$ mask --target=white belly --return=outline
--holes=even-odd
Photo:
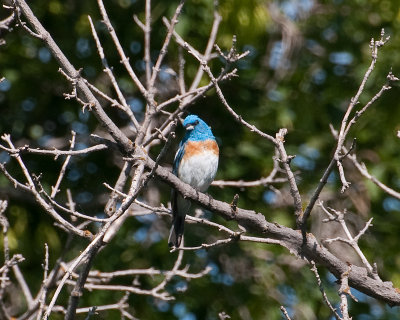
[[[178,176],[181,180],[197,189],[202,192],[206,191],[209,186],[214,179],[217,171],[218,165],[218,156],[211,152],[204,152],[204,153],[195,155],[187,159],[183,158],[179,167],[178,172]]]

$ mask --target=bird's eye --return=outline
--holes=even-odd
[[[198,125],[199,124],[199,120],[196,120],[194,123],[194,125]]]

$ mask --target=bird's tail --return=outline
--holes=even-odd
[[[184,226],[185,216],[175,215],[173,219],[173,222],[168,241],[168,245],[171,247],[173,246],[178,248],[179,247],[180,247],[184,231]]]

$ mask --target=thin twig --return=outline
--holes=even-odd
[[[62,166],[57,180],[55,185],[53,186],[52,187],[52,191],[50,197],[52,200],[60,190],[59,191],[59,187],[66,171],[66,169],[71,158],[71,155],[68,155],[65,160]],[[72,139],[71,137],[70,144],[70,151],[74,150],[76,134],[74,131],[71,131]]]
[[[79,72],[70,62],[65,55],[57,45],[51,36],[39,21],[27,4],[25,0],[14,0],[17,7],[29,22],[37,34],[41,35],[42,40],[53,55],[55,59],[62,68],[65,73],[76,82],[76,86],[85,103],[89,104],[100,123],[106,127],[116,142],[118,142],[122,149],[129,153],[135,148],[131,141],[107,115],[98,101],[82,79]]]
[[[45,245],[45,258],[43,267],[44,271],[42,286],[41,294],[39,300],[39,309],[37,315],[36,320],[40,320],[42,316],[42,314],[44,310],[46,297],[48,288],[47,288],[46,284],[48,280],[49,260],[49,255],[48,246],[46,242]]]
[[[290,166],[290,162],[293,157],[288,156],[285,149],[284,145],[285,139],[285,135],[287,134],[287,130],[288,129],[284,128],[279,130],[279,131],[276,135],[276,147],[278,150],[280,156],[280,160],[288,178],[290,189],[291,197],[292,195],[295,211],[296,221],[297,227],[303,229],[302,222],[303,215],[302,202],[301,196],[295,178],[295,176]]]
[[[55,148],[51,150],[47,149],[31,148],[29,146],[25,146],[16,148],[8,148],[0,144],[0,149],[1,149],[9,153],[10,155],[27,153],[43,155],[49,155],[54,156],[55,159],[63,155],[71,156],[80,155],[84,155],[93,152],[105,150],[109,147],[104,144],[100,144],[90,147],[78,150],[59,150]]]
[[[104,24],[107,26],[108,33],[109,33],[112,39],[121,58],[121,62],[124,66],[131,78],[134,82],[144,97],[147,98],[148,94],[146,89],[141,82],[134,71],[129,62],[129,60],[126,56],[118,38],[108,16],[108,15],[102,0],[97,0],[97,1]]]
[[[202,56],[202,59],[207,62],[210,60],[211,56],[211,52],[214,46],[216,39],[220,23],[222,19],[221,15],[218,13],[218,9],[215,3],[214,4],[214,18],[212,27],[208,42],[204,53]],[[195,77],[193,80],[189,90],[190,91],[198,87],[198,86],[200,82],[204,71],[203,70],[202,65],[200,65],[198,69]]]
[[[178,23],[178,18],[182,10],[185,0],[180,0],[180,1],[171,20],[171,24],[169,28],[163,44],[156,62],[153,68],[153,71],[151,77],[149,86],[152,88],[154,87],[155,81],[160,70],[161,64],[167,52],[167,48],[170,42],[175,25]]]
[[[284,316],[285,316],[286,320],[291,320],[291,319],[286,309],[282,306],[280,306],[280,309]]]
[[[339,222],[342,228],[346,235],[347,239],[340,237],[329,239],[324,240],[325,243],[331,243],[335,241],[340,241],[346,243],[352,247],[355,251],[362,261],[364,266],[366,267],[369,274],[371,276],[375,279],[379,279],[379,276],[375,273],[373,268],[368,261],[364,254],[359,247],[358,242],[360,238],[367,230],[371,226],[372,218],[367,222],[363,229],[360,230],[357,236],[353,237],[350,232],[344,219],[345,212],[343,213],[337,210],[331,209],[332,213],[326,208],[324,206],[322,200],[318,204],[327,215],[329,219],[322,221],[324,222],[335,221]]]
[[[13,272],[16,279],[24,295],[26,301],[29,308],[33,306],[34,303],[31,291],[26,281],[24,276],[21,271],[18,265],[16,264],[15,263],[12,267]]]
[[[330,302],[322,285],[322,282],[319,275],[318,270],[314,261],[311,260],[310,262],[312,266],[311,269],[316,277],[318,286],[321,293],[324,301],[325,303],[329,308],[337,320],[342,320],[338,313],[337,314],[336,308],[334,308]]]
[[[111,68],[109,66],[102,47],[98,36],[90,16],[88,16],[89,21],[93,37],[95,40],[99,55],[101,60],[104,67],[104,72],[106,73],[110,80],[121,104],[123,110],[129,117],[136,129],[139,129],[140,126],[130,107],[128,105],[124,96],[121,91],[113,73]]]
[[[340,307],[342,315],[342,319],[345,320],[349,320],[353,319],[349,316],[348,306],[347,295],[348,295],[353,298],[357,303],[359,301],[352,295],[351,290],[348,283],[348,277],[351,270],[351,265],[349,265],[348,269],[346,272],[342,273],[340,281],[341,284],[339,289],[338,292],[341,300]]]
[[[19,154],[15,154],[14,156],[20,166],[27,181],[30,192],[34,195],[37,202],[41,205],[43,209],[53,217],[57,222],[68,230],[73,232],[78,235],[82,237],[92,237],[85,230],[80,230],[70,223],[61,217],[41,196],[36,187],[28,170]],[[12,149],[16,149],[15,148],[11,140],[10,134],[4,134],[0,137],[7,142]]]
[[[372,38],[370,46],[372,52],[371,56],[372,56],[371,62],[363,78],[355,96],[351,100],[343,117],[340,130],[338,134],[336,149],[332,158],[309,202],[304,212],[302,223],[305,229],[307,220],[318,199],[321,192],[327,182],[327,180],[334,167],[335,163],[337,164],[340,171],[340,175],[343,187],[341,188],[343,193],[349,186],[349,184],[345,178],[344,174],[341,169],[340,161],[342,160],[341,153],[347,135],[351,127],[356,121],[352,121],[348,122],[351,114],[355,106],[359,103],[359,99],[364,89],[365,85],[371,74],[376,64],[378,53],[378,49],[386,43],[389,39],[389,37],[384,38],[384,31],[382,28],[380,40],[376,41]],[[379,96],[376,98],[372,98],[366,106],[372,104],[380,95],[378,92]],[[363,112],[367,109],[364,107]],[[360,116],[356,113],[356,117]],[[380,91],[382,91],[383,87]]]
[[[71,320],[75,319],[76,311],[78,304],[83,293],[83,289],[85,284],[91,267],[94,259],[102,243],[98,242],[88,254],[86,261],[81,271],[78,279],[70,295],[65,320]]]
[[[150,90],[151,86],[152,86],[151,81],[151,61],[150,54],[151,48],[150,44],[151,28],[151,0],[146,0],[145,9],[145,15],[144,36],[144,56],[146,75],[146,80],[147,90]]]

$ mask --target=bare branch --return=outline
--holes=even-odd
[[[293,199],[295,211],[296,221],[297,227],[303,229],[303,218],[302,201],[295,177],[292,171],[290,166],[290,162],[293,157],[288,156],[284,147],[285,137],[287,133],[287,129],[285,128],[279,131],[276,135],[275,143],[278,150],[280,156],[280,160],[288,178],[289,183],[290,187],[290,192]]]
[[[344,320],[349,320],[353,319],[349,316],[348,308],[347,295],[351,296],[357,303],[358,301],[351,293],[350,286],[349,288],[348,281],[348,276],[351,269],[351,266],[349,266],[349,270],[343,273],[340,280],[341,284],[339,290],[339,295],[341,299],[340,309],[343,317],[341,318]]]
[[[104,71],[108,76],[112,84],[120,102],[122,106],[122,109],[129,117],[136,129],[139,129],[140,126],[130,107],[127,104],[126,100],[119,87],[112,71],[108,64],[104,54],[104,51],[102,47],[98,36],[90,16],[88,16],[89,21],[91,28],[92,34],[95,40],[99,55],[101,59],[102,63],[104,67]]]
[[[175,25],[178,23],[178,18],[181,12],[183,6],[185,2],[185,0],[180,0],[180,1],[176,9],[173,17],[171,20],[171,24],[168,30],[165,40],[161,49],[153,70],[150,81],[150,88],[154,87],[154,84],[157,76],[160,70],[161,64],[167,52],[167,48],[170,42]]]
[[[145,15],[144,36],[144,57],[146,72],[146,80],[147,88],[149,91],[152,85],[151,82],[151,63],[150,52],[151,48],[150,45],[151,23],[151,0],[146,0],[145,11]]]
[[[46,297],[48,289],[46,285],[48,280],[49,262],[49,255],[48,246],[46,242],[45,244],[45,261],[43,266],[44,272],[42,286],[43,286],[43,290],[41,290],[41,292],[39,300],[39,309],[37,315],[36,320],[40,320],[42,316],[44,310]]]
[[[363,163],[358,162],[356,155],[352,155],[348,157],[361,174],[366,178],[371,181],[385,192],[390,195],[398,199],[400,199],[400,193],[396,191],[384,184],[375,177],[369,173],[367,168],[365,164]]]
[[[50,198],[54,198],[59,191],[59,187],[63,178],[67,167],[71,157],[71,155],[68,155],[65,160],[60,171],[56,184],[53,186],[52,187],[52,191],[50,197]],[[73,130],[71,133],[72,134],[72,138],[70,142],[70,151],[74,149],[75,143],[76,134]]]
[[[280,240],[282,245],[289,249],[292,253],[314,261],[318,264],[322,264],[339,279],[341,274],[347,270],[347,264],[332,254],[325,248],[318,243],[314,236],[307,234],[307,241],[303,243],[303,235],[297,231],[278,224],[267,222],[265,218],[268,214],[264,215],[253,211],[237,208],[234,215],[229,204],[211,198],[207,195],[201,193],[181,181],[174,175],[170,172],[159,165],[156,171],[157,176],[172,186],[185,197],[229,220],[233,219],[246,228],[248,231],[257,233],[270,238]],[[388,282],[384,282],[379,279],[370,276],[370,273],[365,268],[353,266],[349,276],[349,284],[358,290],[393,305],[400,305],[400,294],[394,288],[392,283]],[[153,160],[147,159],[146,164],[149,168],[153,168]]]
[[[0,144],[0,149],[1,149],[9,153],[10,155],[17,154],[29,153],[43,155],[52,155],[56,160],[60,156],[65,155],[70,156],[87,154],[93,152],[104,150],[108,148],[108,146],[104,144],[100,144],[90,147],[78,150],[59,150],[54,148],[53,150],[43,149],[38,149],[30,148],[29,146],[25,146],[17,148],[8,148]]]
[[[81,271],[78,279],[70,295],[69,299],[68,306],[65,318],[67,320],[71,320],[75,319],[76,311],[80,298],[83,293],[83,288],[85,284],[91,267],[94,259],[102,243],[98,242],[97,245],[93,246],[93,249],[89,251],[84,265]]]
[[[122,191],[125,185],[130,173],[132,166],[131,162],[127,161],[125,161],[123,166],[120,172],[120,174],[115,185],[113,189],[113,191],[109,198],[105,207],[104,212],[109,216],[110,216],[115,212],[116,208],[117,201],[118,195],[117,193]]]
[[[15,157],[19,164],[27,181],[29,190],[34,196],[37,202],[41,205],[43,209],[51,215],[57,222],[68,230],[73,232],[80,236],[85,237],[91,237],[90,232],[80,230],[64,219],[42,198],[39,191],[37,191],[36,187],[28,170],[19,154],[15,154]],[[4,134],[1,138],[8,143],[11,148],[15,149],[11,139],[10,135]]]
[[[282,306],[281,305],[280,309],[284,316],[285,316],[286,320],[291,320],[291,319],[286,309]]]
[[[214,2],[214,19],[211,31],[207,45],[207,46],[203,55],[202,54],[202,59],[206,62],[210,61],[211,56],[211,52],[214,46],[216,39],[220,23],[222,19],[221,15],[218,13],[218,9],[216,4]],[[200,82],[203,75],[203,69],[201,64],[198,69],[195,77],[193,81],[189,90],[189,91],[194,89],[197,88]]]
[[[131,78],[134,82],[144,97],[146,98],[148,97],[148,93],[131,66],[129,60],[126,56],[118,38],[112,25],[110,21],[102,0],[97,0],[98,5],[103,19],[104,24],[106,25],[109,33],[112,39],[121,58],[121,62],[124,66]]]
[[[370,276],[376,279],[379,279],[379,276],[375,273],[373,268],[370,264],[361,250],[358,245],[358,241],[362,235],[366,232],[369,226],[371,226],[372,218],[368,221],[363,229],[359,231],[358,235],[354,237],[351,234],[344,219],[345,212],[343,213],[339,211],[331,209],[333,214],[328,211],[324,206],[322,200],[317,205],[328,215],[329,219],[323,222],[335,221],[339,222],[342,228],[346,235],[347,239],[339,237],[332,239],[327,239],[323,242],[330,243],[336,241],[340,241],[349,244],[356,252],[362,261],[364,265],[367,269]]]
[[[85,102],[86,102],[93,106],[94,113],[100,122],[106,127],[113,138],[128,152],[133,151],[133,144],[111,119],[108,116],[104,111],[99,102],[94,96],[82,79],[79,73],[69,61],[50,35],[35,16],[30,8],[24,0],[14,0],[17,6],[33,28],[36,33],[40,35],[41,38],[59,64],[68,76],[76,80],[76,85]]]
[[[389,89],[384,85],[381,89],[366,105],[361,111],[357,112],[353,119],[349,122],[350,116],[355,106],[359,103],[359,99],[364,89],[365,85],[371,74],[376,64],[378,53],[378,49],[386,43],[389,39],[389,37],[384,38],[384,31],[382,28],[381,37],[378,41],[371,40],[370,47],[372,51],[372,59],[369,67],[366,72],[355,96],[351,100],[343,117],[340,130],[337,139],[337,145],[332,159],[324,173],[304,212],[303,219],[303,224],[305,227],[305,224],[322,190],[326,184],[328,178],[334,167],[335,163],[337,164],[339,171],[343,187],[341,188],[343,193],[349,186],[344,174],[342,166],[340,162],[343,158],[341,152],[345,142],[345,140],[351,127],[362,113],[375,101],[378,99],[385,90]],[[396,79],[392,80],[396,82]]]
[[[249,187],[266,186],[273,184],[280,183],[284,183],[288,181],[288,179],[284,178],[271,178],[270,175],[257,180],[251,181],[242,181],[244,180],[233,181],[217,180],[213,181],[212,185],[215,186],[223,188],[224,187],[232,187],[245,188]]]
[[[251,130],[249,131],[255,132],[261,136],[261,137],[265,138],[270,141],[276,145],[276,141],[272,136],[261,131],[253,125],[251,125],[245,121],[244,121],[242,117],[236,113],[226,100],[218,84],[217,80],[212,73],[206,61],[204,60],[188,47],[185,42],[185,49],[197,59],[201,65],[203,69],[207,74],[211,80],[213,82],[218,96],[225,107],[231,115],[233,115],[236,120],[237,121],[245,126]],[[236,53],[234,45],[231,50],[231,51]],[[235,58],[239,59],[245,56],[241,55]],[[245,54],[249,54],[246,51]]]
[[[323,297],[323,299],[325,303],[329,308],[337,320],[342,320],[338,313],[337,314],[336,308],[334,308],[330,302],[322,285],[322,282],[319,275],[318,270],[316,266],[314,261],[309,262],[312,264],[311,272],[312,270],[317,280],[317,283]]]

